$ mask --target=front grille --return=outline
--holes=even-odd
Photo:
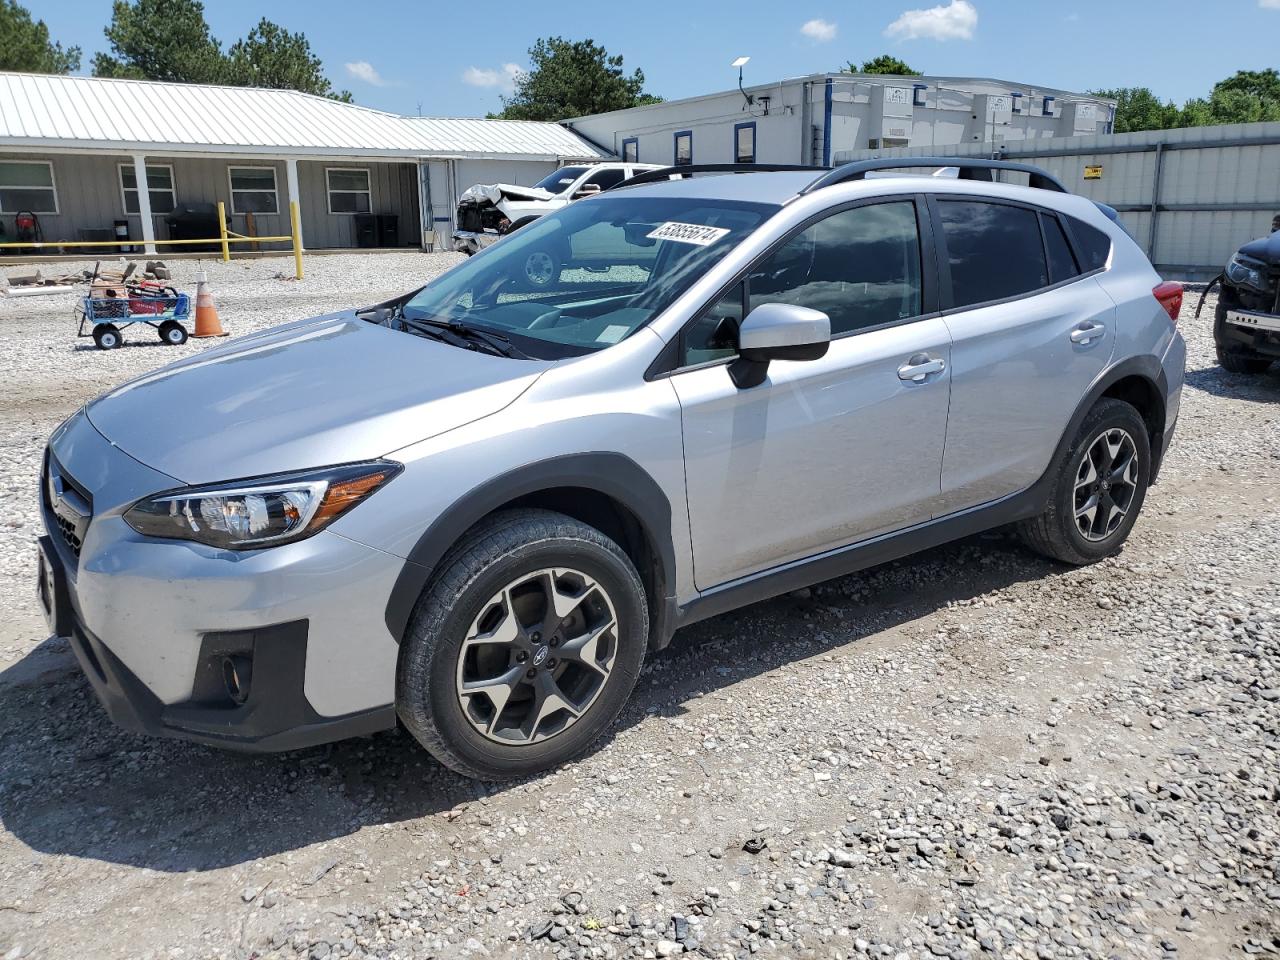
[[[50,518],[50,533],[58,535],[75,560],[79,559],[85,535],[92,516],[92,497],[88,490],[72,478],[62,467],[50,451],[46,456],[42,490],[42,497]]]

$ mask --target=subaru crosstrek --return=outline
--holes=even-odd
[[[692,621],[993,527],[1015,522],[1034,549],[1071,565],[1112,556],[1129,535],[1170,440],[1179,408],[1186,348],[1176,326],[1182,287],[1162,281],[1127,233],[1094,203],[1066,192],[1045,172],[995,161],[959,161],[958,176],[883,175],[885,166],[958,165],[955,160],[862,162],[828,171],[659,171],[541,218],[401,300],[292,323],[222,345],[117,387],[75,414],[51,436],[43,464],[39,591],[55,635],[66,637],[108,714],[128,729],[262,751],[298,747],[403,725],[442,763],[483,779],[527,774],[583,754],[617,718],[647,655]],[[554,280],[531,288],[523,264],[540,251],[560,264]],[[618,263],[601,268],[596,253],[612,246]],[[995,182],[993,169],[1027,184]]]

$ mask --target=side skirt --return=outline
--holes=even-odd
[[[1043,510],[1048,490],[1042,481],[1028,489],[995,502],[791,563],[715,587],[677,610],[673,618],[675,629],[795,590],[863,570],[1013,522],[1035,516]]]

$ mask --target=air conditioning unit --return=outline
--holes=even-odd
[[[909,138],[905,137],[883,137],[881,138],[869,138],[868,145],[868,149],[885,149],[903,147],[909,146]]]

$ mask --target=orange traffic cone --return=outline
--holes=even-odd
[[[196,303],[196,312],[195,329],[191,336],[199,338],[228,336],[221,325],[214,299],[209,289],[206,272],[202,271],[198,280]]]

